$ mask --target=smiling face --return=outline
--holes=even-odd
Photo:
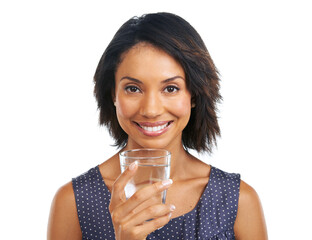
[[[163,51],[158,49],[147,43],[139,43],[123,55],[122,61],[118,67],[115,76],[115,94],[114,98],[117,116],[119,123],[122,128],[128,135],[127,149],[142,148],[161,148],[170,149],[173,147],[182,147],[182,132],[189,120],[191,111],[191,96],[186,86],[184,70],[176,60]]]

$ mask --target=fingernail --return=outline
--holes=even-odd
[[[175,206],[171,204],[170,207],[170,211],[173,211],[177,208]]]
[[[136,161],[132,163],[131,163],[129,167],[129,170],[132,171],[136,168],[137,164],[137,161]]]
[[[173,213],[169,213],[168,216],[169,220],[171,218],[172,214]]]
[[[166,179],[168,180],[163,180],[162,183],[163,186],[167,186],[172,184],[173,183],[172,179]]]

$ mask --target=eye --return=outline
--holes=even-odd
[[[125,90],[130,93],[136,93],[140,92],[140,89],[138,87],[134,86],[128,86],[124,88],[126,89]]]
[[[173,93],[178,91],[180,89],[178,87],[174,86],[168,86],[163,90],[168,93]]]

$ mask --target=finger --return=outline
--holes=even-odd
[[[132,216],[127,222],[130,226],[136,226],[141,224],[144,223],[146,224],[147,222],[146,223],[147,220],[156,219],[163,216],[167,216],[168,214],[173,212],[175,210],[175,206],[171,204],[169,205],[161,204],[157,204],[159,205],[154,205],[147,208]]]
[[[124,193],[124,189],[129,180],[134,176],[136,171],[138,167],[137,162],[134,162],[117,178],[112,187],[112,192],[111,199],[110,208],[114,208],[115,206],[120,204],[125,201]]]
[[[171,212],[163,216],[156,218],[153,219],[153,220],[146,222],[142,225],[135,227],[137,228],[136,230],[140,235],[141,236],[146,236],[150,233],[162,227],[168,223],[170,221],[171,217]]]
[[[137,209],[141,209],[139,208],[138,208],[141,204],[157,195],[158,195],[163,191],[169,188],[172,184],[172,179],[167,179],[169,180],[164,180],[150,185],[139,190],[133,194],[131,198],[128,199],[128,201],[119,206],[119,211],[123,212],[125,216],[129,214],[135,215],[138,212],[134,210]],[[158,203],[160,203],[160,197]]]

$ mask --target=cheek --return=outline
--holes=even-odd
[[[130,117],[134,115],[137,109],[136,110],[136,105],[131,103],[131,101],[127,101],[126,99],[121,98],[117,98],[116,101],[116,110],[118,119],[125,119]]]
[[[190,98],[183,98],[176,101],[170,105],[171,112],[176,116],[179,117],[185,117],[189,118],[191,111],[191,102]]]

